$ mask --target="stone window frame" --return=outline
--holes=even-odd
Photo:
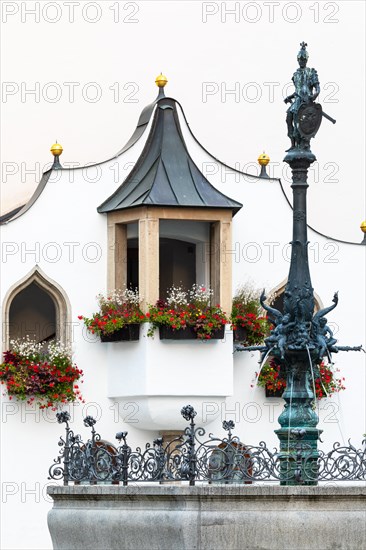
[[[232,299],[232,210],[216,208],[146,206],[111,212],[107,214],[108,224],[108,258],[107,281],[108,291],[126,286],[127,278],[127,223],[138,222],[139,250],[139,291],[143,298],[142,307],[146,311],[148,304],[154,304],[159,297],[159,220],[178,220],[207,222],[211,223],[210,285],[214,292],[214,302],[219,303],[225,312],[229,315],[231,311]]]
[[[3,313],[2,317],[3,329],[3,351],[8,350],[10,345],[9,328],[9,321],[10,309],[13,299],[23,290],[33,283],[36,284],[50,296],[54,303],[56,316],[56,339],[65,345],[70,346],[72,341],[71,306],[68,296],[62,287],[55,281],[46,275],[37,264],[32,270],[10,287],[5,296],[3,302]]]

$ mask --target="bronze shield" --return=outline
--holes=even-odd
[[[298,114],[298,127],[301,137],[308,139],[313,138],[316,134],[319,129],[322,119],[322,108],[320,104],[312,103],[308,103],[300,106]]]

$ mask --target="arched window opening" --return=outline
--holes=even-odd
[[[5,297],[3,305],[3,349],[9,349],[11,340],[28,336],[38,342],[46,342],[55,338],[66,345],[71,345],[71,307],[67,296],[62,287],[45,275],[37,265],[29,274],[10,288]]]
[[[14,298],[11,303],[9,311],[9,340],[23,338],[29,335],[29,337],[37,342],[46,342],[56,338],[57,325],[56,318],[56,309],[54,301],[48,293],[34,282],[33,282],[18,293]]]

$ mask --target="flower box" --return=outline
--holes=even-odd
[[[235,331],[234,329],[233,331],[234,341],[239,342],[245,342],[247,339],[247,330],[245,327],[237,326]]]
[[[72,361],[70,350],[60,343],[52,341],[48,345],[35,342],[28,337],[17,340],[11,340],[11,349],[4,353],[4,361],[0,365],[0,382],[5,385],[10,399],[16,398],[29,404],[35,404],[41,409],[52,407],[52,410],[56,410],[57,406],[78,400],[84,402],[78,385],[74,383],[79,381],[83,374]]]
[[[107,297],[100,293],[97,297],[99,305],[99,311],[93,314],[91,318],[80,315],[77,317],[83,321],[88,330],[93,334],[98,334],[102,342],[133,341],[139,340],[140,325],[148,320],[140,309],[140,297],[137,289],[133,290],[127,288],[123,290],[116,290],[109,292]]]
[[[101,333],[100,336],[101,342],[107,343],[111,342],[126,341],[135,341],[139,340],[140,328],[140,324],[128,324],[114,332],[110,334],[105,334]]]
[[[146,316],[150,322],[150,327],[147,334],[152,337],[156,328],[159,328],[160,334],[160,339],[189,340],[200,340],[223,339],[225,332],[225,326],[228,322],[226,315],[222,310],[219,304],[211,305],[211,301],[213,293],[212,289],[203,287],[202,285],[193,284],[190,290],[186,291],[181,287],[173,287],[169,290],[166,300],[158,300],[154,306],[150,305],[149,310]]]
[[[265,388],[265,394],[267,398],[281,398],[285,390],[285,388],[275,389],[269,389],[266,385]]]
[[[194,327],[188,326],[184,329],[176,330],[169,326],[161,325],[159,327],[160,340],[166,339],[171,340],[189,340],[198,339],[202,340],[202,338],[198,338],[197,332]],[[207,339],[216,340],[223,339],[225,334],[225,324],[219,328],[213,331],[209,336],[209,338],[204,338],[204,340],[209,340]]]

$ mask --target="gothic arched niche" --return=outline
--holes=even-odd
[[[26,337],[28,335],[37,342],[46,341],[56,338],[57,323],[56,322],[56,307],[54,301],[47,291],[38,286],[36,282],[32,282],[15,296],[10,304],[9,313],[9,340]]]
[[[71,309],[66,293],[57,283],[46,276],[37,265],[28,275],[11,287],[5,297],[3,311],[3,320],[4,334],[3,341],[5,349],[9,348],[10,340],[27,336],[38,342],[43,342],[56,339],[69,346],[71,340]]]

